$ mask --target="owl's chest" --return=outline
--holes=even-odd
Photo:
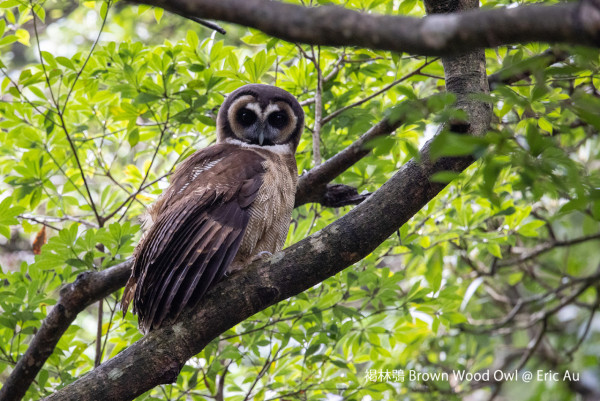
[[[282,249],[288,232],[295,198],[297,175],[295,160],[291,163],[287,160],[281,160],[270,158],[263,163],[266,171],[263,177],[263,182],[255,200],[249,209],[250,219],[240,247],[239,254],[244,257],[251,256],[263,251],[276,252]]]

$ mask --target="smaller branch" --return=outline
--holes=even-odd
[[[67,96],[62,112],[57,97],[55,97],[47,71],[42,54],[37,27],[37,16],[33,10],[34,6],[33,1],[29,0],[32,8],[34,31],[37,44],[40,61],[51,98],[60,120],[60,124],[70,145],[83,180],[89,199],[89,204],[95,214],[99,226],[103,226],[103,222],[94,203],[93,198],[86,179],[85,174],[79,159],[76,148],[69,134],[63,115],[70,95],[82,71],[90,57],[93,50],[98,40],[98,38],[94,44],[86,61],[77,75],[73,84]],[[106,20],[106,16],[103,21],[103,27]]]
[[[102,343],[103,309],[103,305],[104,299],[100,299],[98,302],[97,323],[96,343],[95,352],[96,352],[94,362],[94,368],[98,367],[101,363],[102,359],[102,350],[103,352]]]
[[[307,106],[314,103],[315,102],[315,98],[313,97],[300,102],[300,105],[303,106]]]
[[[79,195],[87,201],[85,194],[81,191],[80,186],[76,185],[72,179],[66,172],[63,168],[69,159],[70,158],[66,158],[63,164],[60,164],[53,155],[50,150],[46,144],[44,144],[44,148],[48,156],[53,162],[61,173],[73,187]],[[60,124],[55,124],[58,125]]]
[[[75,146],[68,131],[62,112],[58,111],[58,104],[56,104],[58,114],[60,121],[60,125],[64,132],[68,142],[69,143],[77,164],[79,170],[87,193],[89,198],[89,203],[96,218],[100,227],[103,226],[104,220],[99,214],[97,208],[95,204],[87,181],[85,177],[85,173],[81,163]]]
[[[152,181],[146,184],[139,188],[136,192],[132,193],[118,206],[108,215],[104,217],[104,220],[107,221],[120,211],[128,202],[139,195],[142,191],[168,176],[174,171],[174,167],[168,172],[164,174]]]
[[[150,164],[147,169],[142,181],[139,186],[135,194],[139,194],[145,187],[144,184],[146,180],[147,180],[161,145],[164,135],[164,131],[160,135],[159,143],[156,148],[152,158]],[[134,196],[131,200],[127,205],[120,219],[124,217],[133,203],[137,196]],[[166,123],[165,126],[166,128]]]
[[[47,109],[49,111],[45,114],[33,101],[29,99],[19,87],[16,81],[13,80],[9,74],[4,68],[0,67],[0,71],[9,81],[17,91],[22,99],[23,97],[24,102],[2,100],[3,103],[21,104],[25,103],[31,106],[33,109],[56,125],[59,125],[49,116],[52,111],[50,106],[38,105]],[[31,123],[27,123],[30,125],[35,128],[35,126]]]
[[[538,334],[535,339],[527,349],[526,353],[522,357],[517,365],[516,370],[521,370],[537,349],[541,342],[546,332],[547,324],[547,317],[542,320],[542,326]]]
[[[113,308],[110,308],[110,306],[107,302],[107,304],[111,310],[108,325],[106,332],[104,336],[104,340],[102,344],[101,355],[104,355],[105,352],[107,347],[107,344],[113,323],[114,316],[116,312],[118,304],[119,304],[119,298],[115,296],[115,303]]]
[[[523,263],[530,260],[535,258],[542,254],[552,250],[557,247],[564,247],[574,245],[592,240],[596,240],[600,239],[600,233],[590,235],[577,238],[570,240],[557,241],[553,241],[539,245],[532,251],[528,253],[523,255],[519,258],[506,260],[504,261],[498,262],[497,267],[504,267]]]
[[[322,159],[320,147],[321,138],[322,110],[322,99],[323,77],[320,65],[320,49],[319,47],[318,56],[315,56],[314,51],[312,52],[313,56],[312,60],[317,72],[317,86],[315,94],[315,107],[314,124],[312,136],[313,144],[313,156],[314,164],[317,166],[322,163]]]
[[[569,304],[573,302],[590,287],[594,284],[600,275],[596,274],[596,280],[593,282],[586,282],[577,290],[571,295],[567,297],[562,299],[560,303],[554,307],[544,311],[544,310],[531,315],[533,323],[528,325],[527,327],[530,327],[538,321],[549,318],[551,315],[557,312],[564,307]]]
[[[78,81],[90,59],[98,43],[107,21],[108,13],[112,5],[112,1],[110,0],[107,3],[107,11],[102,21],[102,23],[97,36],[91,47],[89,52],[83,64],[77,73],[75,78],[68,92],[61,111],[58,102],[56,102],[56,107],[59,114],[64,114],[71,95]],[[35,22],[35,15],[34,20]],[[38,46],[39,48],[39,41]]]
[[[227,34],[226,30],[217,24],[216,23],[201,19],[194,17],[188,17],[189,19],[202,25],[210,29],[214,30],[223,35]]]
[[[36,223],[52,229],[58,231],[60,231],[60,228],[57,227],[50,224],[45,221],[36,219],[35,217],[25,217],[21,215],[20,215],[17,217],[27,220],[32,221]]]
[[[90,222],[83,219],[72,216],[57,217],[49,216],[37,216],[26,214],[17,216],[20,218],[35,222],[36,223],[45,225],[56,230],[60,230],[60,228],[55,227],[48,224],[48,222],[56,222],[71,221],[76,222],[91,228],[100,228],[95,224]]]
[[[537,71],[535,69],[527,68],[523,70],[519,70],[519,64],[525,64],[529,65],[534,64],[541,66],[541,68],[545,68],[553,64],[566,60],[568,56],[568,53],[559,49],[549,49],[538,55],[532,57],[514,65],[490,75],[488,80],[491,91],[500,85],[510,85],[519,81],[528,78]]]
[[[365,98],[352,104],[343,107],[333,112],[324,118],[323,117],[322,123],[323,125],[329,122],[336,117],[342,113],[347,110],[361,105],[372,99],[377,96],[387,91],[398,84],[408,79],[413,76],[421,74],[422,69],[434,62],[440,58],[434,58],[427,61],[420,66],[415,70],[396,80],[385,86],[381,90],[377,91]]]
[[[597,310],[600,305],[600,295],[598,295],[598,289],[596,292],[596,300],[591,309],[589,318],[587,320],[586,325],[584,329],[582,334],[575,345],[566,352],[566,356],[569,358],[572,358],[573,354],[578,350],[583,343],[586,338],[588,334],[595,316]]]
[[[370,129],[355,142],[322,164],[312,169],[300,177],[297,188],[296,199],[296,207],[309,202],[319,202],[323,199],[329,187],[326,185],[358,161],[370,153],[370,150],[364,146],[371,140],[377,137],[390,134],[403,123],[399,120],[391,124],[388,119],[384,119]]]
[[[190,15],[175,9],[168,9],[167,11],[185,18],[190,20],[199,24],[215,31],[223,35],[226,35],[226,30],[216,23],[199,18],[195,16]]]
[[[345,52],[339,56],[331,72],[322,78],[322,83],[330,82],[329,81],[336,77],[339,72],[343,66],[347,63],[356,62],[353,60],[345,60]],[[315,103],[315,97],[310,98],[300,102],[300,106],[306,106]]]
[[[252,392],[256,385],[259,381],[264,375],[267,371],[272,361],[271,360],[271,356],[272,348],[269,352],[269,354],[265,360],[259,372],[256,376],[250,387],[247,392],[245,397],[244,397],[243,401],[247,401],[250,399]]]
[[[346,63],[345,57],[345,53],[342,53],[336,62],[331,72],[322,78],[323,83],[328,82],[337,76],[337,75],[341,69]]]
[[[33,18],[34,34],[37,44],[37,48],[38,54],[44,75],[51,97],[52,103],[56,104],[57,111],[59,111],[58,104],[55,98],[54,92],[53,92],[49,77],[44,60],[42,54],[37,26],[37,15],[34,11],[34,5],[32,0],[30,0],[31,10]]]

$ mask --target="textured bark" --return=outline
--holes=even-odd
[[[485,131],[491,122],[491,105],[474,99],[470,95],[474,93],[489,93],[489,86],[486,73],[486,64],[484,48],[480,48],[459,54],[442,57],[442,61],[444,68],[446,90],[456,95],[456,108],[466,111],[469,118],[468,126],[453,126],[449,127],[452,131],[473,134],[477,134]],[[467,12],[478,7],[479,0],[424,0],[425,6],[428,14]]]
[[[479,47],[492,47],[514,43],[527,43],[536,41],[557,42],[596,46],[600,45],[600,0],[586,0],[564,4],[523,6],[507,9],[475,10],[444,15],[433,15],[422,18],[368,14],[333,6],[307,7],[267,0],[134,0],[131,2],[156,6],[188,16],[221,20],[259,29],[269,35],[289,41],[318,45],[341,46],[354,46],[424,55],[449,55]]]

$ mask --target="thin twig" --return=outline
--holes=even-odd
[[[387,91],[393,87],[406,80],[416,75],[420,74],[421,70],[425,67],[438,60],[440,58],[433,58],[426,61],[420,66],[415,70],[392,82],[381,89],[375,92],[367,97],[349,105],[343,107],[333,112],[327,116],[322,119],[322,124],[324,125],[342,113],[347,110],[361,105],[372,99],[377,96]]]
[[[596,240],[600,239],[600,233],[590,235],[581,237],[570,240],[554,241],[542,244],[538,246],[532,251],[516,259],[511,259],[503,261],[498,263],[497,267],[503,267],[520,264],[535,258],[557,247],[564,247],[574,245],[588,241],[592,240]]]
[[[28,214],[23,214],[18,216],[20,218],[36,222],[36,223],[45,225],[56,230],[60,230],[60,229],[49,225],[48,222],[54,222],[71,221],[76,222],[82,224],[91,228],[99,228],[98,225],[78,217],[72,216],[54,217],[56,216],[42,216],[38,215],[36,216]]]
[[[71,95],[77,83],[92,55],[99,41],[101,35],[106,24],[107,19],[109,10],[112,5],[112,0],[107,0],[107,9],[106,14],[102,20],[101,26],[97,36],[91,47],[89,52],[83,64],[77,73],[75,78],[68,92],[63,105],[62,110],[59,112],[64,114]],[[57,110],[59,110],[58,103],[57,105]],[[38,45],[39,48],[39,42]]]
[[[320,47],[318,47],[318,55],[315,55],[313,48],[312,51],[313,58],[312,60],[317,72],[317,86],[315,94],[315,105],[314,126],[312,135],[313,145],[313,159],[316,166],[320,165],[322,162],[320,147],[320,141],[322,114],[322,101],[323,77],[320,65]]]
[[[518,363],[516,369],[517,371],[522,369],[538,347],[546,332],[547,324],[547,317],[542,320],[542,326],[538,334],[533,342],[527,349],[526,353],[522,357]]]

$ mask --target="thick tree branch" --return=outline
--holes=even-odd
[[[548,6],[542,5],[521,6],[509,9],[477,10],[440,15],[433,15],[423,18],[367,14],[334,6],[314,7],[304,7],[276,1],[259,0],[133,0],[132,3],[145,4],[161,7],[167,10],[199,18],[207,18],[230,22],[258,29],[272,36],[293,42],[317,45],[340,46],[354,46],[424,55],[448,55],[478,48],[492,47],[514,43],[526,43],[538,41],[598,46],[600,42],[600,0],[589,0]]]

